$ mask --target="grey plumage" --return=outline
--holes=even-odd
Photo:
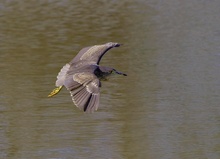
[[[100,92],[101,82],[99,81],[114,72],[122,75],[126,76],[126,74],[119,72],[112,68],[101,66],[98,65],[103,55],[110,49],[114,47],[119,47],[121,44],[111,42],[104,44],[100,45],[96,45],[84,48],[77,54],[75,58],[67,64],[63,66],[57,77],[56,86],[60,88],[48,96],[52,96],[58,93],[60,89],[64,86],[69,90],[73,101],[76,106],[80,109],[86,112],[92,112],[98,109],[99,104]]]

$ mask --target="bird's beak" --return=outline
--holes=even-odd
[[[115,71],[117,74],[127,76],[127,74],[121,72]]]

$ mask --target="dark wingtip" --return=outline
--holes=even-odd
[[[122,46],[122,44],[114,42],[109,42],[104,45],[106,45],[110,47],[119,47],[121,44]]]
[[[116,43],[115,47],[119,47],[120,46],[124,44],[122,44]]]

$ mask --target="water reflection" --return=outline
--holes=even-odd
[[[0,101],[0,158],[120,158],[219,158],[219,102],[219,78],[219,24],[216,16],[219,11],[217,2],[201,2],[195,3],[190,1],[178,2],[141,1],[111,1],[107,3],[103,1],[19,1],[15,0],[0,3],[0,22],[0,66],[1,70],[0,87],[1,92]],[[60,68],[74,57],[79,49],[85,46],[104,43],[109,41],[114,41],[124,43],[122,47],[110,51],[102,60],[102,65],[111,66],[128,74],[127,78],[114,77],[108,81],[104,82],[101,91],[101,104],[98,112],[91,114],[84,114],[73,105],[68,92],[64,90],[56,97],[51,99],[45,98],[54,86],[56,75]]]

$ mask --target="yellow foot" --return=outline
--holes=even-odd
[[[50,97],[51,97],[57,94],[58,93],[59,93],[63,86],[59,86],[61,87],[58,87],[52,90],[52,92],[47,96]]]

